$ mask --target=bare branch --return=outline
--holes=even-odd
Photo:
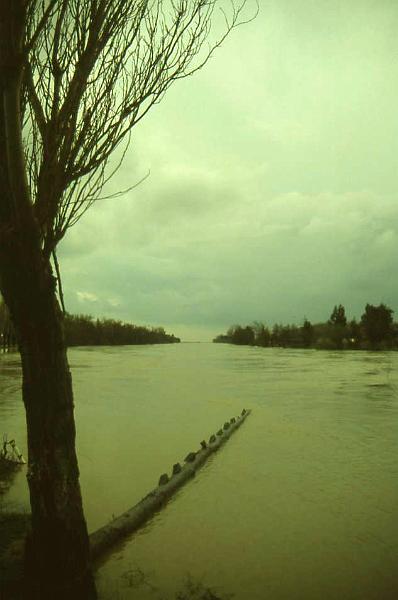
[[[58,0],[51,0],[48,6],[44,11],[33,33],[29,37],[24,47],[24,52],[26,57],[35,45],[39,36],[45,27],[52,14],[53,11]],[[28,13],[31,17],[30,22],[32,21],[32,14],[35,10],[35,1],[30,0],[28,4]]]
[[[51,253],[68,228],[75,223],[101,194],[102,187],[120,166],[110,170],[110,157],[120,144],[125,143],[121,161],[127,150],[133,128],[164,95],[173,82],[192,75],[207,63],[228,35],[237,27],[255,17],[258,11],[258,2],[253,0],[255,8],[252,17],[243,17],[250,0],[189,0],[138,0],[132,3],[121,0],[65,0],[36,2],[30,1],[29,8],[30,18],[25,46],[27,64],[25,70],[25,152],[36,216],[40,225],[45,253]]]
[[[55,249],[53,249],[52,254],[57,280],[58,295],[63,314],[65,315],[66,314],[66,310],[64,300],[63,288],[62,283],[60,270],[58,258]]]

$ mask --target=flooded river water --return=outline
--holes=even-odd
[[[316,600],[321,599],[386,600],[398,598],[398,353],[339,352],[254,348],[205,343],[156,346],[72,349],[69,353],[75,390],[78,453],[86,517],[90,532],[133,505],[156,485],[160,474],[172,466],[244,407],[254,411],[239,431],[145,528],[119,546],[97,570],[97,582],[102,600],[174,600],[188,575],[226,597],[231,594],[237,600]],[[26,453],[24,413],[21,398],[20,370],[16,355],[0,355],[0,432],[15,437],[21,450]],[[28,509],[28,496],[24,469],[16,475],[2,501],[8,508]]]

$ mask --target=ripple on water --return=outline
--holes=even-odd
[[[235,594],[236,600],[346,599],[355,600],[387,600],[398,597],[396,562],[398,542],[398,475],[395,462],[398,451],[397,353],[332,352],[234,347],[218,344],[183,344],[173,346],[73,349],[69,351],[74,376],[78,448],[85,508],[90,531],[135,503],[157,484],[158,477],[184,456],[244,406],[254,409],[251,417],[225,447],[140,534],[124,542],[96,573],[102,599],[171,598],[183,587],[186,574],[221,592]],[[25,453],[26,447],[18,365],[5,365],[0,356],[0,420],[5,430],[13,430]],[[16,479],[7,497],[27,504],[25,476]]]

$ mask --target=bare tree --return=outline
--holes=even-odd
[[[244,12],[247,0],[236,3],[226,0],[0,0],[0,290],[9,309],[18,336],[23,372],[23,399],[26,411],[29,455],[28,476],[32,513],[32,532],[27,548],[27,564],[31,579],[29,598],[52,599],[95,598],[96,594],[90,569],[88,536],[82,506],[75,442],[72,383],[64,342],[62,312],[57,298],[51,258],[68,228],[76,222],[99,196],[105,183],[114,173],[124,156],[133,128],[162,97],[173,82],[193,74],[205,64],[230,32],[245,21]],[[212,31],[218,14],[222,16],[223,30],[214,40]],[[120,162],[111,167],[109,158],[122,143]]]

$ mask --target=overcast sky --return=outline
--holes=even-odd
[[[234,32],[202,72],[173,86],[160,105],[154,108],[135,130],[133,141],[123,166],[112,184],[114,190],[129,186],[150,171],[149,179],[124,197],[97,203],[69,233],[59,251],[68,310],[163,327],[186,340],[209,340],[235,322],[245,324],[254,321],[300,323],[305,316],[314,322],[328,318],[335,303],[343,303],[349,316],[360,317],[365,304],[384,302],[398,312],[398,37],[398,4],[393,0],[262,0],[257,20]]]

